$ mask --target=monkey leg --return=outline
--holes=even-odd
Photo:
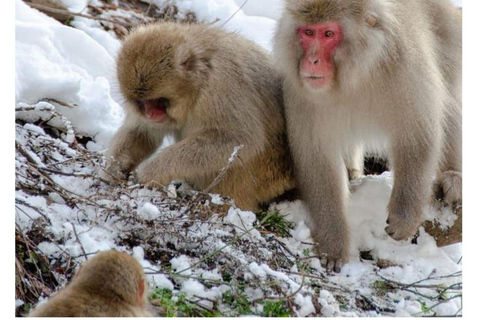
[[[193,137],[188,137],[166,148],[161,152],[152,156],[147,160],[140,164],[137,170],[137,177],[140,183],[144,183],[159,186],[164,186],[174,179],[179,179],[191,183],[193,180],[195,187],[205,188],[212,182],[211,176],[215,177],[221,168],[225,166],[235,147],[242,144],[233,137],[228,136],[228,134],[206,132]],[[240,151],[243,159],[250,159],[252,156],[252,151],[248,146]],[[204,182],[199,185],[200,179]]]
[[[344,264],[349,261],[349,232],[345,217],[345,205],[347,190],[347,179],[343,161],[340,156],[336,160],[326,157],[323,152],[319,152],[315,155],[312,151],[303,153],[302,157],[295,157],[296,168],[298,173],[297,177],[302,196],[309,210],[312,227],[312,236],[316,244],[315,250],[321,258],[322,264],[328,271],[333,270],[338,273]]]
[[[435,185],[435,196],[443,200],[447,204],[451,206],[455,206],[462,203],[462,173],[458,171],[448,170],[439,173]]]
[[[462,200],[462,139],[461,134],[462,130],[461,115],[461,101],[448,106],[447,110],[445,138],[442,161],[441,162],[435,185],[435,196],[440,197],[447,205],[456,205],[461,204]]]
[[[364,153],[362,145],[357,145],[352,148],[353,149],[344,156],[347,169],[348,175],[349,180],[361,179],[364,175]]]
[[[427,201],[431,192],[431,184],[437,161],[438,151],[440,143],[441,137],[436,137],[432,134],[427,144],[426,141],[414,141],[422,137],[428,136],[427,132],[410,135],[412,141],[408,141],[408,135],[404,135],[396,144],[394,141],[393,153],[394,185],[388,207],[389,216],[388,217],[386,231],[394,240],[405,240],[414,235],[417,231],[422,222],[422,210]]]

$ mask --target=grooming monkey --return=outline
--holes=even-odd
[[[145,317],[154,315],[147,299],[145,275],[141,266],[135,259],[127,254],[114,251],[108,251],[99,253],[83,264],[71,282],[52,297],[44,304],[35,309],[29,316],[34,317]]]
[[[435,175],[446,202],[452,204],[461,202],[462,166],[461,159],[461,68],[462,46],[461,13],[447,0],[287,0],[286,8],[278,25],[274,47],[276,62],[285,77],[284,94],[288,137],[296,172],[298,186],[311,214],[313,238],[317,244],[317,252],[324,256],[323,262],[329,270],[339,271],[349,257],[349,232],[344,216],[348,191],[343,159],[358,160],[363,158],[363,151],[386,150],[394,172],[394,185],[388,207],[387,233],[396,240],[404,240],[414,235],[422,221],[422,208],[429,200]]]
[[[117,66],[120,89],[125,98],[126,120],[113,138],[107,153],[107,165],[105,178],[111,179],[111,175],[122,178],[127,177],[129,172],[136,168],[139,182],[155,185],[166,185],[173,180],[183,180],[198,190],[206,189],[226,164],[236,145],[245,145],[239,154],[241,161],[235,161],[224,178],[212,191],[232,197],[240,208],[255,211],[261,203],[265,203],[293,188],[293,181],[287,146],[282,106],[281,78],[274,70],[271,58],[265,52],[253,43],[237,35],[204,25],[185,25],[173,23],[162,23],[140,27],[126,38],[119,54]],[[166,135],[174,136],[175,143],[160,152],[154,154]]]

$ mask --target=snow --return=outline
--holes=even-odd
[[[278,9],[272,10],[266,10],[264,5],[273,6],[279,8],[281,1],[277,0],[261,1],[248,1],[245,11],[239,9],[243,2],[235,0],[182,0],[175,3],[180,12],[194,12],[197,18],[200,22],[207,23],[225,28],[225,29],[239,34],[255,42],[260,45],[265,49],[270,51],[272,47],[271,39],[275,30],[276,22],[270,17],[279,17]],[[167,0],[151,0],[160,7],[169,1]],[[141,0],[148,4],[150,0]],[[264,11],[260,10],[263,5]],[[269,12],[265,15],[265,11]]]
[[[73,12],[80,12],[87,6],[90,1],[88,0],[61,0],[61,1],[67,9],[68,9]]]
[[[144,219],[149,220],[153,220],[159,217],[160,216],[160,212],[158,208],[152,204],[148,202],[146,202],[138,212],[138,214],[142,216]]]
[[[24,301],[20,299],[16,299],[15,302],[15,306],[16,308],[22,306],[24,303]]]
[[[242,10],[246,15],[251,16],[261,16],[273,19],[274,20],[278,20],[280,17],[283,9],[284,1],[280,0],[247,0],[249,1],[241,0],[235,0],[235,3],[240,6],[241,6],[245,3]]]
[[[305,297],[301,294],[297,294],[295,297],[295,303],[300,306],[301,306],[299,310],[298,311],[298,315],[301,317],[305,317],[315,312],[315,309],[311,299],[309,296]]]
[[[105,148],[109,140],[120,124],[123,116],[123,112],[117,102],[113,100],[110,94],[111,85],[114,73],[114,59],[107,51],[83,31],[65,26],[29,7],[20,0],[16,0],[16,61],[15,96],[17,102],[33,103],[46,98],[57,99],[73,106],[73,108],[58,106],[59,111],[71,121],[78,131],[94,137],[97,144]]]
[[[207,308],[211,309],[213,306],[213,302],[209,301],[209,300],[213,300],[214,301],[219,299],[221,295],[221,292],[215,288],[211,290],[207,290],[202,284],[197,281],[192,279],[188,279],[188,280],[184,282],[180,291],[186,293],[187,297],[198,297],[210,299],[207,300],[202,300],[202,305]]]
[[[181,256],[174,258],[170,261],[172,269],[177,273],[185,275],[189,275],[192,273],[190,264],[190,260],[188,256],[182,255]]]
[[[65,26],[16,0],[16,55],[15,102],[17,106],[33,105],[39,112],[16,115],[28,123],[16,127],[16,139],[21,144],[34,143],[41,150],[53,144],[59,150],[54,154],[57,161],[71,160],[79,156],[79,151],[71,148],[73,137],[71,133],[60,139],[49,138],[44,129],[33,124],[38,119],[45,119],[45,111],[49,108],[60,111],[78,133],[94,138],[87,146],[90,151],[103,151],[121,123],[123,115],[116,86],[114,65],[120,42],[114,34],[100,29],[98,21],[76,17],[72,23],[75,28]],[[339,274],[325,275],[318,259],[307,256],[312,241],[306,209],[301,201],[272,204],[270,211],[277,210],[295,224],[290,237],[278,239],[292,252],[302,258],[319,275],[325,276],[336,289],[341,288],[364,294],[371,294],[373,284],[383,278],[405,284],[428,279],[425,283],[448,285],[461,281],[461,276],[444,279],[442,277],[462,272],[462,243],[439,249],[433,238],[422,229],[416,244],[393,241],[384,231],[387,215],[386,209],[392,186],[392,175],[388,172],[378,176],[369,176],[352,182],[347,217],[351,239],[350,261]],[[222,248],[225,255],[238,262],[245,274],[245,280],[252,279],[263,283],[274,280],[289,294],[294,294],[297,316],[308,316],[316,311],[312,299],[317,299],[324,316],[380,315],[375,312],[356,314],[342,308],[330,287],[322,288],[315,298],[312,287],[301,286],[302,278],[296,264],[289,270],[279,270],[263,261],[252,261],[255,256],[228,244],[232,236],[241,236],[246,243],[251,243],[257,253],[266,258],[276,254],[267,250],[268,240],[256,227],[258,221],[255,214],[231,207],[225,217],[214,217],[205,224],[197,223],[188,236],[198,240],[185,243],[173,236],[160,244],[172,243],[186,251],[200,247],[209,252]],[[83,210],[68,205],[60,193],[48,191],[48,199],[18,190],[14,193],[17,201],[24,203],[16,212],[16,222],[23,231],[32,230],[34,220],[48,217],[51,223],[47,229],[54,238],[64,240],[60,246],[46,240],[37,247],[42,253],[57,258],[63,250],[82,261],[84,252],[91,253],[112,249],[128,251],[124,244],[119,243],[119,230],[143,227],[128,225],[120,219],[106,215],[99,219],[98,212],[88,207]],[[271,50],[271,39],[283,4],[281,0],[251,0],[238,12],[245,0],[177,0],[180,13],[194,12],[199,20],[236,32],[256,42],[267,50]],[[212,302],[220,299],[226,288],[221,286],[207,287],[189,276],[218,281],[222,280],[221,270],[217,267],[208,271],[205,265],[197,266],[198,260],[184,254],[173,257],[170,261],[172,271],[181,275],[169,276],[158,264],[147,260],[144,249],[139,245],[130,250],[147,272],[147,279],[151,288],[178,289],[191,297],[208,298],[201,303],[208,308],[212,307]],[[159,194],[149,190],[132,188],[131,197],[124,202],[113,203],[94,198],[107,207],[125,203],[132,206],[140,218],[152,223],[157,220],[169,221],[164,209],[160,210],[158,202],[153,201]],[[422,300],[420,296],[410,292],[398,290],[385,295],[396,316],[423,315],[421,301],[433,306],[434,302]],[[95,197],[94,179],[52,174],[51,178],[65,190],[86,198]],[[453,225],[455,216],[449,208],[426,207],[423,214],[426,219],[436,219],[446,227]],[[461,307],[462,299],[453,299],[433,308],[438,315],[454,315]],[[63,1],[69,9],[77,12],[84,9],[88,1]],[[265,296],[259,288],[248,287],[244,291],[252,301]],[[31,158],[42,168],[46,160],[43,156],[27,150]],[[393,265],[380,270],[374,263],[380,259],[390,261]],[[369,251],[375,261],[362,261],[359,256],[360,251]],[[213,195],[210,202],[221,206],[225,203],[220,195]],[[80,165],[70,165],[69,170],[84,173],[87,169]],[[44,99],[55,99],[67,103],[68,107]],[[16,168],[23,168],[24,163],[17,159]],[[152,0],[160,6],[168,0]],[[420,293],[433,293],[428,289],[418,289]],[[16,306],[20,306],[25,302],[16,299]],[[463,1],[454,1],[461,7]],[[62,149],[69,156],[61,155]],[[172,212],[173,218],[180,213]]]
[[[253,225],[256,220],[257,220],[255,214],[252,212],[242,212],[241,210],[232,207],[229,210],[226,218],[225,219],[226,222],[230,223],[236,227],[241,231],[245,233],[248,232],[252,235],[260,237],[260,233],[256,230],[254,230]]]
[[[222,205],[224,204],[224,200],[223,202],[221,195],[215,194],[211,194],[211,201],[213,204]]]

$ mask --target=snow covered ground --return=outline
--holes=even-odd
[[[81,262],[86,254],[114,248],[132,253],[150,273],[149,280],[152,289],[163,288],[203,298],[199,303],[211,310],[217,300],[224,315],[238,314],[224,299],[231,288],[226,283],[224,270],[229,270],[228,263],[235,267],[234,277],[242,275],[247,284],[243,294],[252,305],[251,314],[262,314],[265,307],[260,301],[283,294],[266,289],[268,283],[275,282],[286,297],[292,294],[293,310],[297,316],[320,315],[331,316],[418,315],[457,315],[462,313],[461,283],[462,267],[462,244],[438,248],[433,238],[421,230],[416,244],[394,241],[385,234],[386,208],[392,185],[392,175],[370,176],[353,182],[347,218],[351,229],[351,262],[338,274],[328,275],[322,270],[318,258],[309,258],[311,237],[302,202],[272,204],[271,211],[278,210],[294,223],[289,237],[263,233],[255,214],[231,207],[224,216],[219,211],[207,220],[189,218],[180,200],[173,204],[164,194],[132,185],[116,189],[97,180],[96,171],[101,163],[101,153],[120,124],[123,116],[114,70],[115,56],[120,44],[114,33],[101,29],[98,21],[76,17],[72,23],[75,28],[66,26],[16,0],[16,60],[15,97],[17,122],[16,127],[16,141],[24,152],[16,158],[17,183],[25,187],[16,191],[16,223],[24,234],[36,228],[34,220],[48,217],[49,223],[45,228],[50,236],[37,247],[44,254],[60,261],[65,253]],[[272,36],[281,8],[281,0],[250,1],[238,12],[245,0],[177,0],[179,12],[194,12],[200,22],[211,22],[241,34],[269,50]],[[61,191],[56,192],[46,189],[46,196],[33,195],[27,187],[49,185],[45,181],[32,184],[27,173],[29,160],[38,171],[46,172]],[[437,217],[447,226],[456,218],[449,208],[425,208],[425,218]],[[163,238],[154,233],[151,240],[156,245],[124,240],[137,237],[143,228],[163,228]],[[171,246],[175,247],[169,257],[170,270],[165,270],[165,263],[148,259],[157,248]],[[48,123],[65,131],[57,137],[37,124],[39,119],[49,120],[53,110],[60,112]],[[91,162],[75,161],[86,157],[73,143],[75,135],[88,137],[85,150],[92,158]],[[218,249],[227,266],[214,263],[207,264],[202,260]],[[181,226],[170,221],[190,221],[185,239],[175,235]],[[63,1],[73,11],[81,11],[88,1]],[[222,206],[223,199],[214,196],[205,205]],[[79,199],[75,206],[66,202],[66,195]],[[276,260],[279,248],[283,248],[284,261]],[[161,7],[169,0],[153,0]],[[368,252],[369,257],[360,256],[360,252]],[[381,261],[389,262],[387,266],[379,266]],[[116,210],[123,211],[117,215],[110,213]],[[112,193],[119,195],[114,199],[110,198]],[[59,274],[60,282],[67,280]]]

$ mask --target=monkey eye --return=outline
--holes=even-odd
[[[326,31],[325,33],[325,37],[328,37],[329,38],[334,36],[334,32],[329,30],[330,31]]]
[[[304,32],[305,35],[310,37],[314,35],[314,31],[310,29],[306,29]]]

